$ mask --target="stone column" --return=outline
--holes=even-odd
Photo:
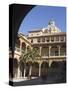
[[[20,71],[20,78],[22,78],[22,71]]]
[[[29,76],[31,76],[32,68],[32,66],[30,66],[29,72]]]
[[[24,67],[24,77],[25,79],[26,70]]]
[[[46,41],[46,36],[45,38],[45,43]]]
[[[58,47],[58,54],[60,57],[60,44]]]
[[[52,60],[49,60],[49,68],[51,66],[52,62]]]
[[[16,80],[17,78],[17,71],[13,70],[13,75]]]
[[[60,35],[59,37],[59,43],[60,41]]]
[[[51,46],[49,46],[49,57],[50,55],[51,51],[50,53]]]
[[[51,60],[48,59],[49,67],[51,66]],[[50,56],[51,50],[50,52],[51,46],[49,46],[49,58]]]
[[[39,78],[41,75],[41,64],[39,64]]]
[[[50,38],[50,43],[51,41],[51,36]]]
[[[17,77],[18,78],[20,78],[20,67],[18,65]]]
[[[41,57],[41,52],[42,48],[40,45],[40,55]]]
[[[56,37],[54,37],[54,42],[56,42]]]

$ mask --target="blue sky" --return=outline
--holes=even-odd
[[[19,28],[19,32],[21,32],[26,35],[28,34],[28,31],[30,31],[41,28],[46,27],[47,27],[49,20],[53,19],[54,20],[57,27],[61,29],[62,32],[65,32],[66,30],[66,8],[65,7],[61,7],[47,6],[37,6],[35,7],[25,16],[24,21],[23,19]]]

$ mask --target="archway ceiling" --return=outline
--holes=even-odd
[[[22,21],[30,10],[34,7],[35,7],[35,5],[31,5],[19,4],[11,4],[13,5],[9,6],[10,10],[9,11],[9,20],[11,20],[11,22],[9,22],[9,47],[11,47],[12,51],[13,55],[14,54],[15,44],[16,39],[19,28]],[[12,21],[12,25],[11,23]],[[12,14],[12,15],[11,16],[11,14]]]

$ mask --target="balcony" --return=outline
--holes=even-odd
[[[66,58],[65,54],[64,56],[42,56],[43,59],[48,59],[46,60],[51,59],[59,59]]]
[[[21,55],[21,53],[20,48],[16,47],[15,48],[15,54]]]
[[[47,44],[60,43],[65,43],[66,42],[65,38],[61,38],[57,37],[59,38],[55,37],[56,38],[51,37],[53,38],[46,38],[48,39],[44,38],[40,38],[32,42],[34,43],[31,44]]]
[[[15,53],[19,55],[22,55],[20,54],[24,52],[23,48],[21,51],[20,48],[16,47],[15,48]]]
[[[45,50],[47,51],[46,53],[45,51],[41,53],[42,58],[62,58],[66,57],[66,51],[61,49],[61,51],[56,50],[58,51],[54,51],[57,49],[53,50],[53,48],[50,52],[50,55],[48,52],[49,52],[49,51]],[[44,50],[46,49],[42,49]]]

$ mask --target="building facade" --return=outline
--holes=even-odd
[[[47,69],[51,67],[56,68],[60,67],[59,66],[59,63],[64,62],[66,62],[66,34],[65,32],[61,32],[61,30],[60,29],[56,27],[55,22],[51,20],[50,22],[49,20],[48,26],[45,28],[35,30],[29,31],[28,36],[29,37],[25,37],[23,34],[19,33],[21,34],[18,34],[18,38],[17,38],[15,47],[14,58],[16,61],[14,65],[14,73],[13,78],[21,78],[25,77],[23,78],[27,77],[30,72],[29,67],[29,63],[31,62],[27,62],[26,66],[27,65],[26,71],[24,71],[24,64],[22,63],[23,64],[19,66],[20,58],[22,51],[22,50],[26,49],[26,51],[28,47],[32,48],[36,48],[37,49],[40,56],[41,56],[41,60],[36,60],[32,62],[31,76],[34,77],[39,77],[43,75],[46,75],[47,71]],[[11,54],[10,57],[11,59]],[[11,75],[10,76],[11,78]]]

